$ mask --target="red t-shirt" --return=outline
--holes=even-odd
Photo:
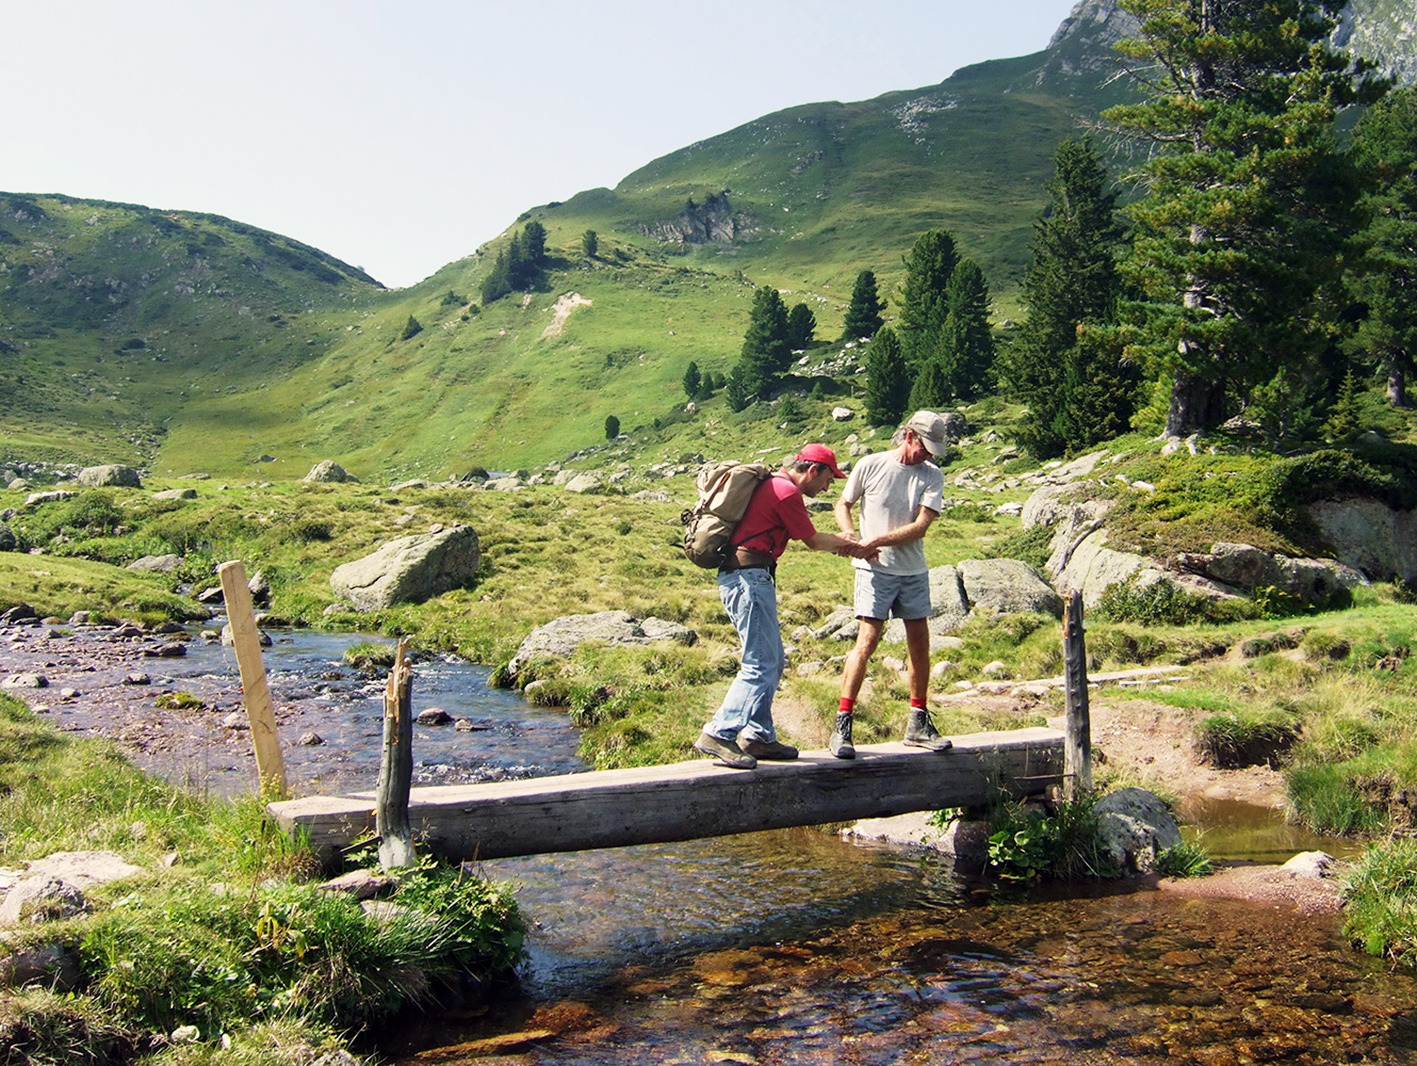
[[[806,540],[815,535],[816,530],[807,512],[801,491],[791,479],[780,473],[766,479],[754,492],[744,516],[734,531],[732,546],[770,554],[774,560],[780,557],[791,539]]]

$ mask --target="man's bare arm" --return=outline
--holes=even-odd
[[[931,525],[940,513],[921,505],[913,521],[863,542],[861,546],[879,549],[909,543],[923,538]]]

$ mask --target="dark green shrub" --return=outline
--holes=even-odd
[[[1159,581],[1141,587],[1134,573],[1126,579],[1107,588],[1094,609],[1094,617],[1117,622],[1135,622],[1151,625],[1183,626],[1210,623],[1230,622],[1256,617],[1257,609],[1248,601],[1233,599],[1223,600],[1192,594],[1170,581]]]

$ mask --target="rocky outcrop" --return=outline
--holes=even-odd
[[[639,621],[625,611],[607,611],[595,613],[563,616],[533,630],[523,641],[507,667],[514,676],[523,664],[537,657],[565,658],[572,655],[582,644],[592,642],[615,646],[646,646],[662,640],[671,640],[688,646],[697,642],[697,635],[693,630],[679,624],[651,617]]]
[[[1369,583],[1361,572],[1341,562],[1329,559],[1295,558],[1271,554],[1249,544],[1217,542],[1209,553],[1182,553],[1173,560],[1177,567],[1225,585],[1246,590],[1272,588],[1310,603],[1327,601],[1336,594]]]
[[[1138,788],[1124,788],[1106,795],[1095,804],[1094,811],[1097,817],[1099,842],[1116,865],[1124,871],[1140,874],[1153,872],[1160,853],[1182,843],[1179,826],[1163,802],[1151,792]]]
[[[348,602],[359,612],[375,611],[403,602],[420,603],[471,582],[482,560],[477,532],[471,526],[456,526],[436,533],[409,536],[389,542],[364,558],[337,567],[330,577],[330,584],[336,598]]]
[[[302,480],[306,482],[317,483],[358,483],[359,479],[348,473],[341,465],[329,460],[325,460],[316,464]]]
[[[1306,508],[1339,561],[1363,572],[1369,579],[1381,581],[1399,579],[1409,582],[1417,581],[1417,519],[1412,511],[1398,510],[1374,499],[1348,499],[1314,502]]]
[[[171,553],[155,556],[151,555],[142,557],[128,564],[126,569],[134,571],[146,572],[169,573],[173,572],[181,566],[182,561],[180,556]]]
[[[87,487],[117,487],[142,488],[141,479],[138,471],[130,467],[118,464],[109,464],[85,468],[79,471],[76,477],[78,483]]]

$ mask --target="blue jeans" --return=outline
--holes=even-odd
[[[745,569],[718,574],[721,600],[742,641],[742,652],[740,668],[719,709],[704,729],[706,733],[731,743],[737,739],[770,742],[776,739],[771,713],[772,702],[784,669],[784,652],[778,621],[776,591],[771,574],[764,569]]]

